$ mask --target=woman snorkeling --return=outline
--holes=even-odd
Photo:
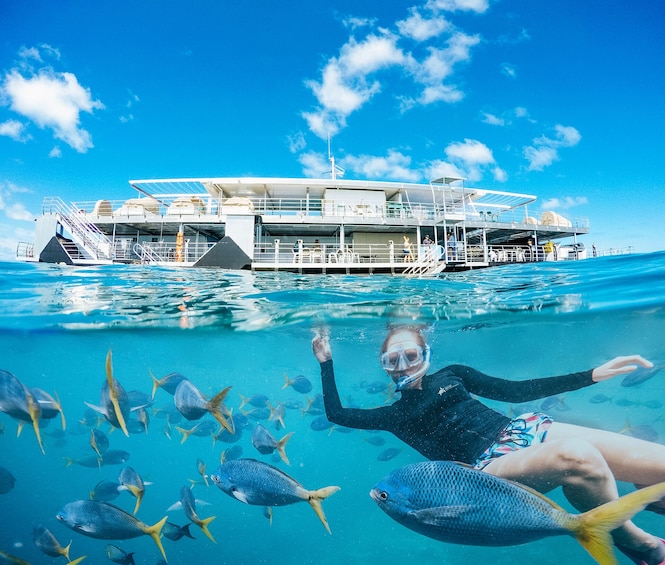
[[[653,364],[638,355],[617,357],[592,370],[552,377],[517,381],[492,377],[467,366],[451,365],[429,375],[430,351],[419,326],[396,326],[391,329],[381,348],[379,361],[402,395],[394,404],[371,409],[343,408],[335,381],[328,331],[320,330],[312,341],[313,352],[321,367],[322,385],[326,415],[330,421],[347,427],[389,431],[429,459],[459,461],[496,476],[517,481],[544,493],[561,486],[566,497],[578,511],[583,512],[619,497],[616,481],[631,482],[640,487],[665,481],[665,446],[612,432],[554,421],[544,413],[527,413],[512,419],[476,400],[472,395],[500,401],[520,403],[583,388],[642,367],[649,368]],[[618,549],[639,565],[665,565],[665,542],[628,521],[611,533]],[[647,508],[665,514],[665,500]]]

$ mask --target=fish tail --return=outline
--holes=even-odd
[[[161,387],[161,381],[154,376],[150,370],[149,369],[149,373],[152,379],[152,387],[151,398],[154,399],[157,389]]]
[[[210,532],[208,528],[208,524],[214,520],[217,516],[213,516],[203,519],[199,519],[199,522],[196,524],[201,528],[204,533],[212,542],[216,544],[216,541]]]
[[[226,429],[232,434],[235,433],[228,421],[221,412],[221,405],[232,386],[228,386],[212,398],[208,403],[208,409],[215,419]]]
[[[577,523],[573,528],[573,533],[579,542],[600,565],[616,565],[617,561],[613,550],[610,532],[629,520],[647,505],[662,498],[665,494],[665,481],[633,492],[579,515]]]
[[[38,402],[31,397],[31,395],[28,395],[27,402],[28,411],[32,421],[33,426],[41,452],[45,454],[39,426],[39,420],[41,416],[41,409]]]
[[[290,384],[291,386],[291,382],[286,374],[287,373],[283,373],[284,379],[285,379],[285,383],[282,387],[282,389],[286,389]]]
[[[136,502],[134,512],[133,510],[133,515],[136,515],[141,504],[141,503],[143,496],[143,492],[139,492],[135,493],[134,491],[130,489],[130,492],[136,496]]]
[[[88,556],[82,556],[72,561],[69,561],[68,559],[68,565],[76,565],[84,560]]]
[[[161,532],[163,527],[167,520],[168,516],[167,515],[155,524],[151,526],[147,526],[143,529],[144,533],[151,537],[158,547],[165,561],[168,561],[161,540]]]
[[[69,553],[72,542],[71,540],[68,545],[60,548],[59,553],[66,558],[68,562],[70,562]]]
[[[107,380],[109,387],[109,396],[117,419],[124,434],[129,438],[129,433],[118,401],[115,383],[113,376],[112,365],[112,353],[109,349],[106,360],[106,370]]]
[[[192,539],[196,539],[191,533],[189,529],[191,524],[189,523],[184,526],[181,529],[184,535]]]
[[[195,426],[188,430],[189,429],[182,428],[178,426],[175,426],[176,430],[180,432],[182,436],[180,443],[181,445],[185,443],[185,442],[198,426],[198,424],[195,425]],[[168,436],[169,438],[170,440],[170,436]]]
[[[63,409],[62,410],[62,405],[58,395],[56,391],[54,389],[54,393],[57,403],[57,409],[61,416],[62,428],[63,432],[66,428],[66,421]]]
[[[308,491],[308,501],[324,526],[329,534],[331,531],[322,507],[322,501],[333,494],[340,490],[340,487],[336,486],[329,486],[313,491]]]
[[[66,467],[69,467],[76,463],[76,460],[68,457],[64,457],[64,458],[66,462]]]
[[[287,443],[293,434],[295,432],[290,432],[277,442],[276,449],[280,457],[286,464],[290,466],[289,460],[286,454],[285,448]]]

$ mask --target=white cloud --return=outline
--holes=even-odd
[[[373,156],[369,155],[351,156],[347,156],[342,160],[342,164],[348,169],[360,174],[366,178],[380,179],[411,182],[417,182],[422,180],[422,174],[410,168],[412,158],[396,150],[389,150],[387,156]]]
[[[0,124],[0,135],[9,137],[17,141],[25,141],[31,138],[28,134],[24,136],[25,130],[25,125],[21,122],[17,120],[9,120],[5,122]]]
[[[516,78],[517,74],[517,70],[516,70],[515,66],[508,63],[503,63],[501,66],[501,73],[510,78]]]
[[[558,160],[558,153],[556,149],[552,147],[543,146],[541,147],[528,146],[523,149],[523,154],[529,163],[528,170],[542,171],[546,167],[551,165],[556,160]]]
[[[419,41],[424,41],[439,35],[450,28],[451,24],[442,16],[434,16],[430,18],[424,17],[416,7],[411,7],[409,18],[397,22],[396,25],[401,35]]]
[[[485,13],[489,8],[488,0],[429,0],[427,3],[428,8],[433,10],[450,11],[472,11],[478,13]]]
[[[59,158],[62,156],[62,152],[59,146],[54,146],[52,150],[49,153],[49,157],[54,158]]]
[[[445,176],[463,178],[476,183],[481,180],[485,172],[490,172],[498,182],[505,182],[508,177],[507,173],[497,165],[491,150],[484,144],[478,140],[465,139],[464,142],[451,143],[445,150],[447,161],[438,160],[430,163],[429,170],[430,178]]]
[[[0,182],[0,210],[9,220],[30,221],[34,220],[34,215],[27,210],[24,204],[16,200],[16,194],[21,193],[29,193],[29,190],[18,186],[10,182]]]
[[[516,107],[514,110],[514,114],[516,118],[521,118],[528,117],[528,112],[526,108],[520,107]]]
[[[505,119],[489,113],[483,111],[482,116],[482,122],[490,125],[503,126],[506,124]]]
[[[352,37],[340,48],[338,57],[330,57],[321,70],[321,77],[317,80],[308,80],[304,83],[316,97],[318,107],[301,113],[311,131],[321,138],[334,134],[346,126],[348,116],[359,110],[381,91],[383,86],[381,72],[396,69],[413,82],[420,93],[405,90],[394,95],[399,102],[401,110],[405,111],[419,105],[427,105],[439,102],[456,103],[465,95],[456,85],[449,82],[457,65],[470,60],[472,48],[481,42],[480,35],[469,35],[453,27],[440,12],[464,10],[482,13],[488,9],[487,0],[431,0],[423,6],[410,8],[406,18],[395,22],[395,31],[380,29],[369,32],[362,38]],[[369,25],[374,26],[375,21],[350,18],[345,21],[345,25],[357,31]],[[418,54],[405,50],[399,43],[406,40],[418,42]],[[439,36],[447,34],[445,41]],[[429,45],[419,45],[429,41]]]
[[[303,168],[303,176],[310,178],[326,178],[330,176],[331,167],[327,158],[322,154],[314,152],[308,152],[300,155],[298,159]]]
[[[63,141],[79,152],[83,153],[93,146],[89,132],[80,127],[80,112],[93,113],[94,110],[105,108],[99,100],[93,99],[90,90],[80,85],[76,76],[67,72],[57,72],[50,67],[44,67],[36,71],[24,68],[15,68],[5,74],[4,80],[0,88],[0,98],[8,103],[11,110],[31,120],[41,128],[52,129],[55,138]],[[41,50],[23,48],[19,54],[24,61],[30,59],[38,62],[42,61],[41,53],[45,53],[53,57],[59,57],[58,51],[46,45],[42,45]]]
[[[571,126],[565,126],[558,124],[554,127],[556,137],[552,138],[543,135],[533,140],[533,145],[524,147],[523,154],[529,163],[527,170],[541,171],[555,161],[559,159],[558,149],[572,147],[578,144],[581,139],[581,135],[577,129]]]
[[[298,153],[304,150],[306,146],[306,142],[305,137],[303,133],[299,131],[292,135],[286,137],[289,145],[289,149],[291,153]]]
[[[349,16],[342,21],[344,26],[349,29],[354,30],[365,27],[373,27],[376,22],[376,18],[365,18]]]
[[[582,205],[588,204],[588,199],[584,196],[569,196],[562,198],[552,198],[548,199],[543,202],[542,208],[546,210],[559,209],[568,209]]]

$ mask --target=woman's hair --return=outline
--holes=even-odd
[[[425,326],[415,325],[391,325],[389,328],[389,332],[382,344],[380,351],[381,354],[385,352],[389,342],[396,333],[407,332],[413,334],[417,344],[421,346],[424,350],[427,344],[422,332],[422,331]]]

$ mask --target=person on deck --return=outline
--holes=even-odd
[[[509,380],[490,376],[465,365],[450,365],[429,375],[430,350],[419,326],[394,326],[389,332],[381,348],[379,358],[382,366],[402,396],[391,405],[371,409],[347,408],[342,406],[335,380],[328,330],[318,330],[312,342],[313,354],[320,363],[325,410],[329,421],[346,427],[389,431],[429,459],[459,461],[496,476],[517,481],[544,493],[561,486],[566,497],[576,509],[583,512],[619,497],[616,481],[627,481],[641,487],[665,481],[665,446],[616,433],[555,421],[544,413],[526,413],[512,419],[486,406],[473,396],[507,402],[520,403],[586,387],[653,364],[638,355],[617,357],[593,369],[561,376],[524,380]],[[628,521],[611,533],[616,547],[638,565],[665,565],[665,542]],[[665,513],[665,501],[659,501],[646,508],[659,513]]]

